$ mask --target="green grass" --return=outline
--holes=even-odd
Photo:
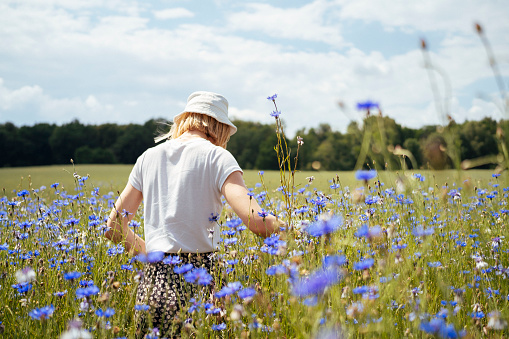
[[[276,190],[279,185],[279,172],[264,172],[267,196],[262,195],[264,188],[254,186],[261,181],[257,171],[245,171],[245,178],[249,187],[253,187],[262,206],[286,219],[291,215],[293,229],[277,235],[266,242],[231,222],[235,217],[228,204],[219,221],[223,231],[218,253],[216,266],[212,274],[219,290],[223,282],[240,282],[244,288],[253,288],[255,294],[251,299],[241,300],[239,294],[222,297],[215,295],[213,303],[221,312],[214,316],[208,315],[203,307],[189,314],[190,301],[181,310],[180,319],[192,318],[192,324],[183,334],[183,338],[321,338],[326,330],[345,333],[345,337],[401,338],[405,336],[428,338],[421,327],[446,315],[444,320],[456,335],[465,331],[469,338],[508,337],[507,321],[509,317],[508,250],[507,176],[494,179],[491,171],[443,172],[419,171],[427,178],[423,183],[411,178],[411,173],[379,172],[380,187],[375,179],[365,184],[354,179],[355,172],[300,172],[296,174],[296,189],[305,188],[304,192],[297,194],[290,209],[282,199],[287,196]],[[138,270],[143,266],[103,237],[105,221],[118,191],[125,185],[131,166],[77,166],[76,170],[80,176],[91,175],[76,195],[74,191],[73,167],[58,166],[0,170],[2,185],[14,189],[48,187],[38,191],[11,193],[0,200],[0,322],[6,337],[33,338],[58,338],[66,329],[70,320],[79,318],[94,337],[104,338],[133,337],[136,330],[133,319]],[[337,216],[324,235],[313,233],[306,225],[331,215]],[[83,298],[76,298],[82,282],[96,286],[98,291],[89,297],[90,308],[82,308]],[[330,255],[345,256],[327,269],[331,280],[324,281],[324,266]],[[33,275],[28,284],[17,280],[22,268],[33,269]],[[132,229],[143,235],[143,205],[134,217],[139,224]],[[33,312],[44,307],[52,307],[49,318],[36,317]],[[98,315],[95,310],[112,308],[115,314],[107,319]],[[337,173],[342,188],[334,190],[329,187]],[[78,272],[82,275],[74,280],[64,277],[68,272]],[[48,188],[54,181],[66,186],[68,194],[60,186],[56,189]],[[370,259],[372,264],[363,269],[356,265]],[[501,318],[500,329],[492,324],[495,317]],[[225,329],[217,331],[212,326],[223,324]],[[306,187],[308,176],[316,179]],[[459,197],[454,188],[463,188]],[[279,274],[268,273],[279,267]],[[99,192],[91,190],[92,186],[100,187]],[[315,187],[325,194],[316,194]]]
[[[71,190],[75,187],[74,171],[83,176],[89,176],[88,185],[110,190],[114,192],[122,190],[127,182],[132,165],[75,165],[55,165],[53,166],[6,168],[0,168],[0,189],[4,191],[6,196],[11,196],[13,190],[36,188],[58,182],[62,186]],[[443,171],[419,171],[393,172],[379,172],[380,181],[393,186],[398,179],[406,180],[414,173],[421,173],[434,185],[440,187],[445,184],[462,183],[467,179],[471,186],[481,185],[489,180],[493,172],[489,170],[474,170],[458,172],[453,170]],[[355,186],[355,172],[313,171],[298,171],[295,175],[295,185],[297,190],[308,183],[307,177],[313,177],[317,179],[311,184],[319,190],[327,190],[330,181],[338,176],[341,186]],[[268,190],[275,190],[280,184],[280,171],[264,171],[264,181]],[[244,170],[244,179],[248,187],[254,187],[255,183],[260,183],[259,170]],[[499,179],[504,181],[505,174]]]

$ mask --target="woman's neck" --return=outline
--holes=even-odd
[[[199,138],[211,141],[207,136],[206,134],[197,130],[191,130],[185,132],[176,139],[178,139],[184,141],[191,140]]]
[[[189,130],[191,131],[187,131],[182,134],[181,137],[199,137],[204,139],[208,139],[205,133],[202,132],[197,130]]]

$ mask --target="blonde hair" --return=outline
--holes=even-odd
[[[186,132],[194,130],[204,133],[211,142],[218,146],[225,148],[230,138],[230,126],[226,125],[207,115],[203,114],[189,112],[185,112],[174,119],[174,123],[172,124],[169,132],[159,136],[154,139],[156,143],[166,139],[173,139],[177,138]]]

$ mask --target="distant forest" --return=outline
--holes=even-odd
[[[365,160],[361,165],[377,163],[380,168],[401,169],[401,154],[411,154],[414,158],[407,157],[405,161],[408,168],[426,168],[441,169],[455,167],[450,150],[454,149],[459,161],[498,155],[503,147],[507,147],[504,137],[509,131],[509,121],[497,122],[489,117],[479,121],[469,121],[459,124],[452,122],[447,126],[427,126],[417,129],[403,127],[388,117],[370,116],[364,120],[362,126],[355,122],[350,123],[345,134],[332,130],[329,124],[322,124],[317,127],[301,129],[295,134],[303,138],[304,143],[299,150],[297,169],[304,170],[318,169],[343,171],[355,169],[359,156],[363,150]],[[137,124],[119,125],[115,124],[85,125],[76,120],[62,125],[39,123],[32,126],[17,127],[11,123],[0,124],[0,167],[33,166],[59,164],[69,164],[72,158],[76,164],[132,164],[148,148],[154,146],[153,138],[161,128],[161,121],[151,120],[142,125]],[[277,142],[274,125],[235,120],[239,132],[231,137],[227,147],[244,169],[279,169],[274,148]],[[291,153],[292,162],[297,150],[297,140],[286,140]],[[480,161],[480,168],[494,168],[495,165]]]

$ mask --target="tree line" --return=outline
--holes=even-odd
[[[494,168],[493,160],[507,146],[504,137],[509,131],[509,123],[505,121],[498,122],[490,118],[485,118],[479,121],[467,121],[461,124],[451,121],[448,126],[426,126],[416,129],[401,126],[389,117],[369,116],[360,124],[351,121],[345,133],[333,130],[329,124],[321,124],[317,127],[300,129],[296,134],[303,138],[304,144],[299,147],[296,168],[302,170],[351,170],[368,166],[380,169],[421,168],[441,169],[458,167],[461,162],[468,159],[482,159],[473,163],[482,168]],[[0,167],[34,166],[70,163],[70,159],[79,164],[132,164],[148,148],[154,146],[153,136],[163,131],[162,127],[168,128],[166,121],[152,119],[142,125],[138,124],[119,125],[115,124],[87,125],[76,120],[62,125],[44,123],[18,127],[11,123],[0,124]],[[236,120],[238,131],[229,141],[228,148],[243,169],[279,169],[274,147],[277,143],[275,125]],[[297,139],[285,139],[288,148],[293,169],[297,150]]]

